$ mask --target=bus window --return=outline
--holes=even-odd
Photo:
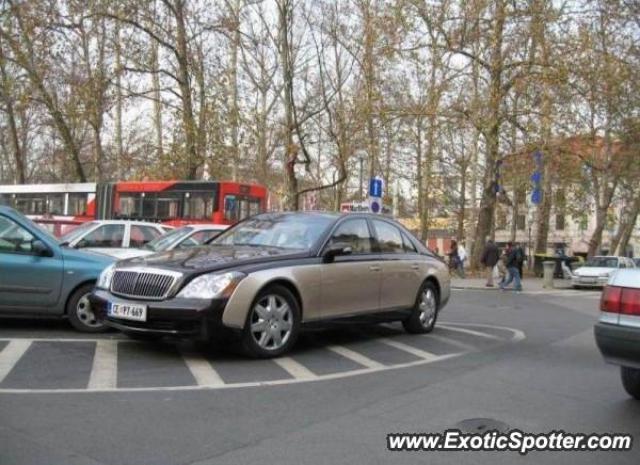
[[[141,217],[140,205],[140,201],[139,194],[133,193],[121,193],[119,200],[119,208],[118,212],[119,216],[124,217]]]
[[[212,193],[198,192],[192,192],[185,195],[184,210],[184,218],[191,219],[196,219],[211,220],[213,215],[214,207],[214,196]]]
[[[13,199],[11,195],[9,194],[0,194],[0,205],[11,206],[13,206]]]
[[[47,194],[47,213],[54,215],[64,215],[64,194],[60,193],[61,194]]]
[[[164,193],[159,193],[157,200],[157,218],[161,220],[179,218],[181,214],[180,209],[182,198],[182,194]]]
[[[16,194],[16,200],[15,204],[17,210],[27,215],[37,215],[46,213],[46,194]]]
[[[231,222],[236,222],[247,218],[260,212],[260,203],[259,199],[233,195],[225,195],[224,220]]]
[[[142,199],[142,218],[156,218],[156,195],[152,193],[146,193]]]
[[[67,215],[77,216],[86,214],[87,207],[88,193],[68,193],[68,208]]]

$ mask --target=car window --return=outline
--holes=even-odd
[[[34,237],[30,232],[7,217],[0,216],[0,253],[23,253],[28,254],[32,252],[32,246]]]
[[[386,222],[377,220],[373,220],[380,247],[382,253],[404,253],[404,247],[400,230],[394,226]]]
[[[403,232],[402,235],[404,250],[405,252],[410,253],[417,253],[417,251],[415,246],[408,236]]]
[[[365,219],[355,219],[345,221],[336,229],[331,238],[330,242],[331,244],[340,243],[345,243],[351,246],[353,254],[367,254],[372,252],[373,246],[373,239],[370,234],[367,222]]]
[[[151,226],[131,225],[129,247],[141,247],[162,235],[161,231]]]
[[[124,235],[124,230],[125,228],[123,224],[106,224],[97,228],[82,238],[78,243],[76,247],[80,248],[89,247],[104,247],[108,248],[115,247],[122,247],[122,242]]]
[[[186,242],[190,242],[190,245],[200,245],[204,243],[219,234],[222,231],[210,230],[202,230],[196,232],[190,237],[180,245],[183,246]]]

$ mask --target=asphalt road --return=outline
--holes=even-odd
[[[249,361],[232,351],[200,353],[187,343],[148,344],[129,341],[114,333],[92,338],[68,330],[64,323],[0,320],[0,464],[50,464],[241,464],[264,463],[290,464],[487,463],[637,464],[640,458],[640,442],[629,452],[533,452],[523,457],[514,452],[388,452],[385,435],[397,432],[443,432],[464,420],[482,418],[489,427],[492,419],[507,427],[535,433],[557,430],[579,433],[633,433],[636,444],[640,439],[640,403],[629,398],[620,385],[618,368],[604,364],[594,344],[592,329],[597,313],[598,293],[570,291],[526,294],[455,290],[450,304],[440,315],[441,325],[429,336],[408,336],[396,325],[328,331],[306,335],[292,355],[276,361]]]

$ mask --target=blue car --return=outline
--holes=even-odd
[[[24,317],[29,316],[58,317],[66,317],[75,329],[85,332],[100,332],[106,329],[103,323],[95,317],[88,298],[101,272],[115,260],[111,257],[95,253],[85,252],[59,245],[57,239],[24,216],[11,208],[0,205],[0,316]]]

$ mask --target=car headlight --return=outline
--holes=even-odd
[[[235,289],[241,280],[245,278],[246,274],[239,272],[229,272],[225,273],[212,273],[199,276],[190,282],[179,292],[177,296],[183,298],[191,298],[210,299],[222,297],[228,297]]]
[[[111,264],[111,265],[104,269],[99,276],[96,285],[97,288],[106,289],[108,290],[110,287],[114,272],[115,268],[115,264]]]

